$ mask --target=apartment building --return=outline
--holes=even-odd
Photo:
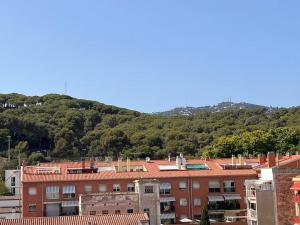
[[[10,191],[13,195],[20,195],[20,189],[21,185],[20,180],[20,170],[5,170],[5,185]]]
[[[246,190],[247,212],[247,221],[248,225],[272,225],[293,224],[294,207],[292,199],[293,195],[289,190],[292,183],[292,177],[300,173],[299,156],[290,156],[288,155],[284,157],[277,156],[273,153],[269,153],[267,157],[261,156],[262,164],[266,162],[268,167],[260,168],[260,179],[250,180],[245,181]]]
[[[80,162],[43,163],[36,166],[22,166],[21,171],[23,209],[22,211],[23,217],[32,217],[51,216],[52,204],[58,204],[60,215],[79,215],[79,199],[82,194],[114,192],[113,193],[126,192],[132,188],[135,180],[154,179],[159,181],[160,207],[160,216],[161,222],[176,223],[183,219],[199,219],[204,206],[208,205],[210,219],[217,224],[227,221],[238,221],[242,222],[246,221],[245,186],[245,180],[258,179],[258,173],[261,168],[266,167],[268,162],[261,162],[259,158],[246,159],[242,157],[225,159],[203,159],[187,160],[180,156],[175,161],[170,160],[120,161],[114,161],[110,162],[89,160]],[[300,156],[291,156],[290,159],[284,159],[281,163],[291,160],[299,160]],[[152,213],[152,209],[147,213]]]
[[[294,208],[295,210],[293,215],[294,217],[293,221],[294,221],[293,225],[300,225],[300,176],[298,175],[292,178],[293,184],[290,189],[291,189],[293,196]]]
[[[111,192],[99,193],[83,194],[79,196],[79,215],[90,215],[113,214],[119,214],[134,213],[143,212],[147,213],[150,219],[150,225],[161,225],[159,187],[159,181],[154,179],[141,179],[127,185],[127,192]]]

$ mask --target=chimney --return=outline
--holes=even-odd
[[[171,156],[172,155],[168,154],[168,159],[169,163],[171,160]]]
[[[95,162],[93,158],[91,158],[90,163],[90,167],[91,169],[95,167]]]
[[[258,154],[258,158],[259,164],[264,164],[266,161],[266,156],[263,154]]]
[[[286,152],[286,157],[289,158],[290,157],[290,153],[288,152]]]
[[[233,154],[232,157],[232,161],[231,159],[232,162],[231,163],[232,165],[236,165],[236,158]]]
[[[267,159],[269,169],[270,168],[276,166],[276,163],[275,156],[274,152],[268,152]]]
[[[240,154],[238,154],[238,164],[241,165],[242,165],[242,155]]]
[[[85,169],[85,159],[83,157],[81,160],[82,165],[82,169]]]

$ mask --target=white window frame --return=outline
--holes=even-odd
[[[185,181],[180,181],[179,184],[179,189],[187,189],[187,182]]]
[[[104,184],[99,184],[99,191],[100,193],[104,193],[107,192],[107,186]]]
[[[193,200],[194,207],[195,206],[201,206],[201,198],[199,197],[195,197]]]
[[[188,205],[188,201],[187,198],[180,198],[180,206],[187,206]]]
[[[193,181],[193,189],[200,189],[200,182],[198,181]]]
[[[134,183],[128,183],[127,186],[127,192],[135,192],[135,187]]]
[[[85,185],[84,186],[84,193],[92,193],[93,192],[93,188],[92,184],[87,184]]]
[[[113,192],[120,192],[121,190],[120,184],[113,184]]]
[[[35,187],[29,187],[28,190],[28,194],[31,196],[37,195],[37,188]]]
[[[47,199],[59,199],[59,186],[58,186],[52,185],[54,186],[47,186],[46,189],[46,195]]]

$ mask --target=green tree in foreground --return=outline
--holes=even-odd
[[[200,225],[210,225],[210,222],[208,213],[207,206],[203,209],[200,222]]]

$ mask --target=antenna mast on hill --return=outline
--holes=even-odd
[[[64,95],[67,95],[67,82],[65,80],[64,87]]]

